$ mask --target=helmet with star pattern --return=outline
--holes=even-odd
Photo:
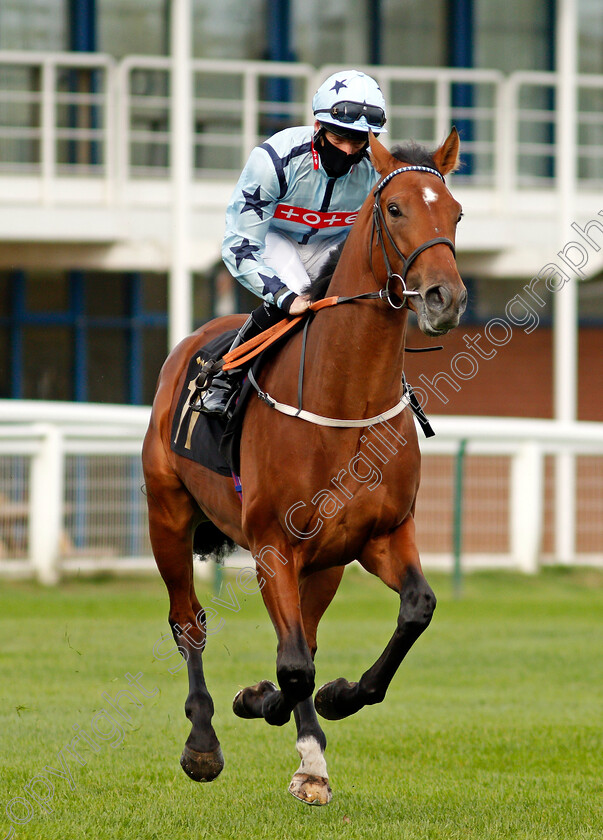
[[[377,82],[371,77],[358,70],[342,70],[332,75],[319,87],[312,100],[312,109],[317,120],[328,130],[343,136],[353,135],[358,132],[366,136],[371,129],[376,135],[385,131],[386,113],[385,100]]]

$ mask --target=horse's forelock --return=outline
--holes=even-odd
[[[433,152],[429,152],[426,148],[413,142],[407,144],[394,147],[391,151],[391,155],[399,161],[410,165],[425,166],[431,167],[437,169],[436,165],[433,158]]]

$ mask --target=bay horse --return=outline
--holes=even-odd
[[[468,296],[456,267],[454,245],[461,208],[446,186],[443,177],[458,166],[459,138],[455,128],[432,155],[417,145],[398,150],[395,158],[371,135],[370,148],[375,169],[383,177],[358,213],[328,287],[329,296],[362,298],[316,312],[305,337],[307,364],[303,379],[303,407],[322,417],[350,420],[350,426],[320,425],[276,411],[263,400],[251,397],[243,421],[240,448],[241,501],[232,481],[170,450],[172,421],[190,357],[208,341],[243,324],[245,315],[219,317],[185,339],[172,351],[162,368],[143,449],[151,544],[170,598],[169,621],[178,648],[188,663],[189,691],[184,710],[193,725],[181,757],[182,768],[195,781],[211,781],[222,771],[224,760],[212,723],[213,703],[204,678],[202,655],[206,638],[205,614],[197,598],[193,581],[193,537],[200,522],[207,521],[256,558],[258,585],[278,638],[276,669],[278,686],[266,679],[237,693],[232,710],[241,718],[263,718],[270,724],[283,726],[294,712],[301,763],[288,789],[299,801],[324,805],[332,799],[324,753],[327,742],[316,715],[338,720],[383,700],[389,684],[409,649],[429,624],[437,601],[423,574],[415,539],[414,513],[420,475],[420,456],[413,416],[401,398],[408,307],[416,313],[420,329],[429,336],[440,335],[457,326]],[[320,687],[313,701],[318,623],[339,587],[345,566],[355,560],[400,595],[399,615],[392,637],[378,660],[354,683],[341,678]],[[260,389],[286,404],[296,403],[303,336],[298,332],[267,360],[258,378]],[[386,459],[365,432],[386,416],[402,446]],[[359,478],[368,463],[379,468],[380,482],[350,481],[353,463]],[[325,495],[316,492],[325,487],[335,488]]]

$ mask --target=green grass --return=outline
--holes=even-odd
[[[233,717],[230,701],[238,688],[275,674],[275,637],[259,596],[239,594],[240,613],[219,609],[226,623],[210,641],[205,657],[207,681],[217,707],[214,721],[227,761],[222,775],[211,785],[196,785],[183,774],[177,761],[190,727],[183,714],[186,674],[168,672],[178,659],[154,660],[153,645],[166,630],[167,596],[159,579],[72,581],[53,591],[28,583],[0,583],[0,840],[10,829],[4,807],[47,765],[57,767],[57,753],[73,738],[75,724],[89,731],[93,715],[107,705],[101,693],[113,696],[127,685],[124,675],[142,673],[141,684],[159,691],[140,708],[129,706],[133,725],[124,722],[124,739],[113,748],[106,742],[100,753],[82,752],[86,766],[71,762],[74,790],[65,779],[52,775],[55,789],[49,814],[34,802],[32,819],[14,827],[17,840],[77,840],[81,838],[155,840],[257,838],[304,840],[399,838],[406,840],[597,838],[602,837],[602,658],[603,574],[590,571],[548,571],[532,579],[498,572],[467,577],[462,601],[452,600],[449,577],[428,576],[440,600],[431,626],[411,651],[382,703],[344,721],[323,724],[329,740],[327,756],[334,799],[328,807],[312,808],[295,801],[285,790],[298,764],[293,723],[281,728]],[[395,596],[377,580],[351,570],[320,628],[317,685],[341,675],[354,680],[376,659],[393,630],[397,609]],[[13,802],[13,816],[27,818],[24,802]]]

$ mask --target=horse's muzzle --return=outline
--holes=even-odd
[[[415,298],[412,305],[416,312],[420,329],[426,334],[434,336],[445,333],[457,326],[461,316],[465,310],[467,302],[467,291],[463,286],[458,293],[446,285],[436,285],[428,288],[420,298]]]

